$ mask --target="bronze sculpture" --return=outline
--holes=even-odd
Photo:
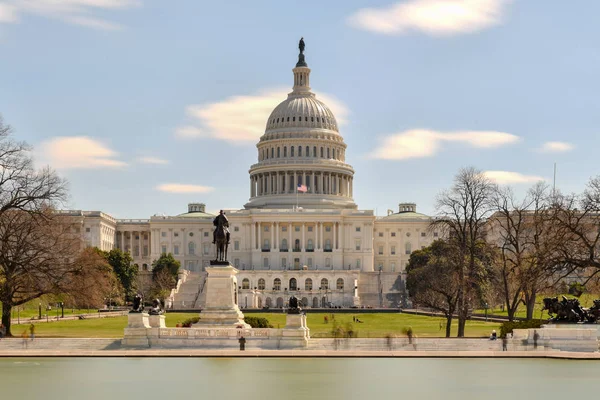
[[[550,317],[550,322],[562,322],[575,323],[584,322],[593,323],[597,322],[600,316],[600,300],[594,300],[594,305],[588,309],[582,308],[578,299],[568,299],[563,295],[561,302],[557,297],[543,299],[543,310],[547,310]]]
[[[301,308],[297,298],[293,295],[292,295],[289,300],[288,305],[288,314],[300,314]]]
[[[144,308],[143,303],[143,299],[142,295],[138,293],[134,298],[133,300],[132,309],[129,311],[132,313],[139,313],[143,312]]]
[[[213,225],[216,227],[213,233],[213,242],[216,246],[216,262],[222,262],[227,261],[227,251],[230,241],[229,222],[222,209],[219,214],[213,221]]]
[[[299,49],[301,54],[303,54],[305,48],[305,44],[302,36],[299,42]]]
[[[298,45],[299,50],[300,50],[298,58],[298,63],[297,61],[296,67],[307,67],[305,60],[304,52],[305,48],[305,43],[303,39],[304,38],[301,38]]]

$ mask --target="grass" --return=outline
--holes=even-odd
[[[562,294],[545,294],[536,296],[536,303],[534,309],[534,313],[533,318],[547,318],[547,311],[544,312],[542,317],[543,299],[547,297],[557,297],[561,299]],[[582,307],[589,307],[593,305],[593,300],[600,298],[599,294],[583,293],[579,299]],[[508,312],[506,310],[502,311],[501,307],[498,306],[488,309],[488,316],[496,315],[499,316],[508,316]],[[526,318],[526,307],[521,303],[518,307],[515,317]],[[485,309],[479,309],[474,312],[483,314],[485,313]],[[573,295],[563,294],[568,298],[573,298]]]
[[[445,336],[444,319],[440,318],[405,314],[375,313],[363,314],[357,313],[356,315],[363,323],[352,323],[352,314],[334,314],[336,322],[343,325],[352,324],[359,337],[384,337],[388,334],[402,337],[402,329],[411,326],[416,337],[441,337]],[[98,338],[122,338],[127,322],[127,316],[80,320],[58,321],[46,323],[36,323],[36,337],[75,337]],[[331,337],[331,331],[334,325],[331,319],[331,314],[319,313],[308,313],[307,318],[307,323],[311,331],[311,337]],[[476,321],[467,321],[466,337],[488,337],[493,328],[499,331],[499,324]],[[253,313],[252,316],[267,318],[274,328],[284,328],[286,315],[282,313]],[[197,315],[193,313],[166,313],[166,326],[175,327],[177,323]],[[30,325],[12,325],[13,336],[19,336]],[[452,327],[452,336],[456,336],[457,325],[455,320]],[[327,315],[330,323],[325,323],[323,318]]]

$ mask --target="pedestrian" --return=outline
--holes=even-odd
[[[353,322],[356,322],[356,318],[357,317],[353,316]]]
[[[507,342],[508,340],[506,336],[505,336],[503,337],[502,338],[502,351],[507,351]]]
[[[325,314],[324,319],[324,323],[327,324],[328,322],[328,318]]]
[[[22,342],[23,348],[27,349],[28,345],[28,338],[27,329],[26,329],[22,332],[21,336],[22,338]]]
[[[1,322],[0,324],[0,340],[5,337],[6,333],[6,328]]]
[[[493,330],[490,336],[490,340],[497,340],[497,334],[495,330]]]
[[[32,323],[29,328],[31,341],[33,341],[35,337],[35,325]]]
[[[241,351],[245,351],[246,338],[245,340],[244,336],[241,336],[239,339],[240,352]]]
[[[534,346],[534,350],[536,350],[538,345],[539,333],[538,335],[537,330],[534,330],[533,340]]]

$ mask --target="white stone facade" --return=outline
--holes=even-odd
[[[346,145],[340,135],[334,115],[309,89],[310,69],[304,65],[293,68],[294,86],[288,98],[275,108],[268,120],[265,133],[257,144],[258,162],[250,167],[250,199],[243,209],[225,210],[230,226],[231,242],[228,252],[228,260],[240,271],[238,277],[240,307],[283,306],[292,293],[310,306],[352,306],[361,305],[390,306],[398,304],[402,294],[403,273],[411,252],[428,245],[437,238],[437,232],[429,231],[430,217],[416,212],[416,204],[401,202],[398,213],[389,212],[387,217],[377,218],[372,210],[358,210],[353,198],[353,169],[345,160]],[[150,271],[152,262],[163,253],[172,253],[189,272],[202,273],[215,256],[212,238],[214,215],[207,214],[203,203],[190,203],[186,213],[175,216],[154,216],[146,220],[117,220],[101,212],[64,211],[81,216],[87,244],[107,250],[115,247],[131,253],[141,271]],[[298,185],[306,186],[306,192],[297,193]]]

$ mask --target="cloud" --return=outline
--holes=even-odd
[[[235,144],[255,143],[264,133],[268,118],[274,108],[286,98],[290,90],[281,88],[274,88],[265,90],[253,95],[239,95],[230,97],[222,101],[201,105],[191,105],[186,108],[187,115],[196,120],[203,127],[187,126],[180,128],[176,131],[176,136],[185,138],[202,137],[212,137],[217,139],[229,141]],[[334,97],[325,94],[321,94],[316,97],[323,101],[332,110],[339,124],[344,124],[349,113],[345,105]]]
[[[136,161],[140,163],[147,164],[151,164],[164,165],[169,164],[169,161],[167,160],[155,157],[146,156],[144,157],[138,157]]]
[[[186,139],[200,138],[209,137],[207,133],[200,129],[194,126],[184,126],[176,129],[175,136],[179,138]]]
[[[434,36],[451,35],[476,32],[497,25],[501,23],[507,6],[511,1],[507,0],[408,0],[385,7],[360,9],[348,18],[348,23],[357,28],[381,34],[390,35],[404,34],[410,31],[420,31]]]
[[[163,192],[174,193],[207,193],[213,191],[214,189],[213,187],[203,186],[198,185],[184,184],[171,183],[169,184],[162,184],[157,186],[156,189]]]
[[[10,4],[0,3],[0,23],[11,23],[18,22],[18,17],[17,8],[14,6]]]
[[[83,26],[100,30],[118,30],[122,28],[120,25],[94,16],[95,11],[108,11],[123,10],[142,6],[142,0],[9,0],[8,2],[0,4],[0,23],[18,21],[19,14],[34,14],[43,16],[49,18],[57,19],[70,24]]]
[[[493,148],[516,143],[521,139],[517,136],[507,133],[491,131],[466,131],[444,132],[422,129],[412,129],[388,136],[383,138],[382,144],[367,156],[370,158],[392,160],[401,160],[405,159],[429,157],[435,155],[440,149],[444,142],[456,142],[463,143],[476,148]]]
[[[538,149],[539,151],[547,153],[551,153],[566,152],[570,151],[574,149],[574,145],[571,144],[566,142],[560,142],[556,141],[554,142],[547,142],[543,144],[541,148]]]
[[[93,138],[82,136],[77,137],[56,137],[42,143],[39,148],[39,157],[44,163],[48,163],[53,167],[59,169],[79,169],[102,168],[117,168],[127,166],[125,162],[115,159],[117,153]]]
[[[520,173],[507,171],[485,171],[484,174],[490,179],[495,182],[499,184],[511,184],[532,183],[544,180],[544,178],[539,176],[529,175],[524,175]]]

